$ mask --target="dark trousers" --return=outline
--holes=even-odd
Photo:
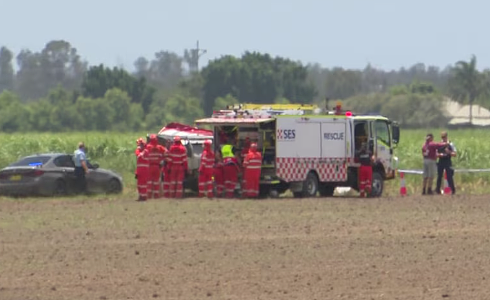
[[[455,189],[453,177],[454,173],[454,169],[451,166],[438,163],[437,168],[438,171],[436,185],[436,193],[440,193],[441,189],[441,185],[444,174],[444,171],[446,171],[448,184],[451,189],[453,194],[455,194],[456,190]]]
[[[74,174],[75,172],[76,182],[78,193],[87,193],[87,186],[85,174],[85,171],[83,167],[75,167]]]

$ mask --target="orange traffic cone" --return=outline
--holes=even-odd
[[[447,173],[445,169],[444,174],[444,187],[443,194],[452,194],[452,191],[450,187],[449,186],[447,178]]]
[[[400,194],[401,196],[405,196],[407,195],[407,191],[405,183],[404,174],[403,172],[398,173],[400,174]]]

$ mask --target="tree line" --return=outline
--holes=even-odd
[[[313,103],[324,105],[325,98],[344,100],[345,106],[359,113],[381,113],[396,120],[407,127],[444,126],[449,119],[442,108],[442,102],[447,96],[461,103],[478,104],[489,107],[490,70],[478,71],[475,55],[467,61],[460,61],[443,69],[418,63],[410,67],[397,70],[381,70],[368,65],[362,70],[345,69],[340,67],[324,68],[317,64],[306,64],[281,57],[273,57],[267,53],[246,52],[240,57],[226,55],[211,61],[201,70],[196,70],[198,56],[188,49],[181,55],[168,51],[158,51],[151,60],[141,56],[135,60],[133,73],[121,67],[110,68],[103,65],[91,65],[82,59],[75,47],[65,40],[55,40],[47,43],[39,53],[24,49],[16,55],[5,46],[0,48],[0,130],[4,132],[27,131],[47,131],[58,132],[76,130],[117,131],[157,130],[167,123],[174,121],[192,123],[195,119],[210,115],[213,110],[235,103]],[[14,72],[14,59],[17,67]]]

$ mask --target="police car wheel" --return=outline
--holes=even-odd
[[[56,196],[60,196],[67,195],[67,187],[65,181],[61,180],[63,179],[59,179],[55,182],[55,186],[53,191],[53,195]]]
[[[122,192],[122,186],[118,179],[112,178],[109,182],[107,186],[107,193],[110,194],[117,194]]]

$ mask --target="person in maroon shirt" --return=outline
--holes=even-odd
[[[432,132],[426,135],[426,140],[422,147],[423,163],[423,190],[422,194],[424,195],[426,194],[431,195],[433,194],[432,187],[433,180],[437,173],[437,150],[441,147],[445,146],[447,144],[446,142],[436,143],[432,140],[434,139]]]

